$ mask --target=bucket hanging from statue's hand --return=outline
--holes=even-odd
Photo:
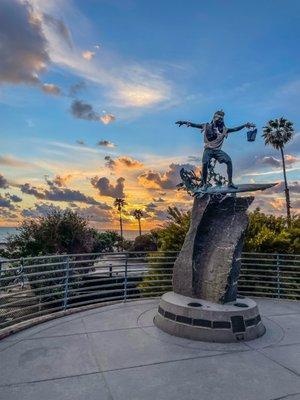
[[[249,131],[247,131],[247,139],[250,143],[251,142],[255,141],[257,132],[257,128],[253,129]]]

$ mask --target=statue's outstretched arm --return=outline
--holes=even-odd
[[[178,121],[175,123],[179,125],[179,127],[182,125],[186,125],[187,127],[191,127],[201,129],[203,129],[205,124],[197,124],[187,121]]]
[[[252,128],[256,126],[252,123],[248,123],[250,122],[247,123],[237,127],[232,128],[228,128],[227,132],[229,133],[239,131],[245,128]]]
[[[194,128],[203,129],[205,124],[197,124],[189,122],[188,125],[189,126]]]

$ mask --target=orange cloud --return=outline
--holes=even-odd
[[[285,160],[286,164],[290,165],[296,163],[294,162],[300,161],[300,159],[292,155],[287,154],[286,156],[285,154]]]
[[[189,170],[194,170],[198,175],[199,171],[194,165],[190,164],[179,164],[173,163],[169,165],[169,169],[163,173],[158,172],[150,170],[143,173],[138,177],[138,182],[146,188],[161,189],[175,189],[177,184],[181,181],[180,176],[180,171],[182,167]]]
[[[114,160],[111,156],[107,156],[105,157],[106,165],[107,167],[113,170],[120,172],[121,170],[128,169],[140,169],[144,167],[144,164],[138,160],[131,158],[133,157],[125,156],[121,156],[115,159]]]
[[[160,173],[152,171],[149,171],[142,174],[138,177],[138,182],[143,186],[146,188],[151,189],[157,189],[161,188],[160,184],[161,180],[161,176]]]
[[[65,186],[68,181],[73,177],[71,176],[73,175],[69,174],[64,176],[57,175],[53,180],[53,184],[54,184],[60,187]]]
[[[87,50],[82,52],[82,56],[85,60],[89,61],[93,59],[96,53],[92,51]]]
[[[59,87],[57,85],[45,83],[42,85],[42,89],[45,93],[55,95],[60,95],[61,91]]]
[[[104,114],[104,115],[100,117],[101,121],[106,125],[116,120],[116,117],[114,115],[110,114]]]
[[[285,205],[285,200],[281,198],[277,198],[275,199],[270,201],[270,205],[276,210],[278,211],[282,211]]]

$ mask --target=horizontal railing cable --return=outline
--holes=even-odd
[[[99,303],[124,301],[145,298],[155,298],[172,289],[172,271],[178,252],[162,251],[138,252],[69,254],[32,257],[16,259],[5,259],[0,261],[0,330],[26,320],[73,308],[78,308]],[[248,296],[295,300],[300,300],[300,255],[291,254],[243,253],[240,262],[240,276],[238,284],[238,294]]]

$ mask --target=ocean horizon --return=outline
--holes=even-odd
[[[17,227],[0,227],[0,243],[6,242],[7,238],[7,236],[13,234],[17,232]],[[133,240],[137,237],[139,233],[138,230],[123,230],[124,238],[128,240]],[[110,230],[118,232],[120,231],[117,229],[98,229],[98,231],[103,232]],[[141,233],[147,233],[150,231],[144,231]]]

